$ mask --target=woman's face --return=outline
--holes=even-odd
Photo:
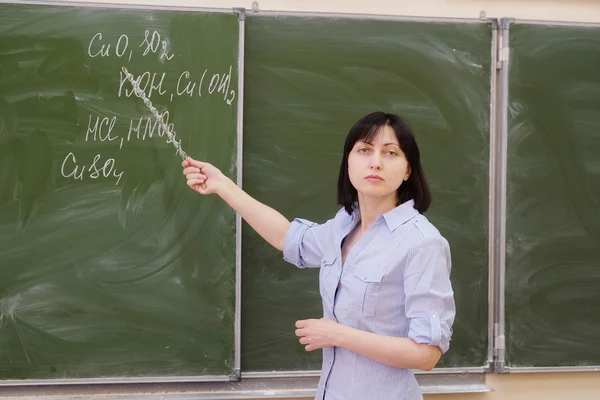
[[[381,128],[371,143],[357,141],[349,154],[348,163],[348,170],[350,181],[357,191],[359,195],[380,198],[392,195],[395,203],[397,190],[404,180],[408,179],[410,172],[410,167],[405,155],[401,149],[395,133],[391,127],[387,125]]]

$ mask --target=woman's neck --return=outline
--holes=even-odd
[[[397,202],[396,195],[382,198],[367,197],[359,195],[359,203],[361,219],[361,234],[366,232],[370,226],[374,223],[379,216],[388,212],[396,207]]]

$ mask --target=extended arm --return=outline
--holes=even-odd
[[[226,202],[262,237],[271,245],[282,251],[284,247],[286,234],[290,226],[290,222],[281,214],[272,208],[258,201],[249,195],[211,164],[198,161],[189,158],[182,163],[187,180],[187,184],[194,190],[204,195],[214,193],[218,195]]]

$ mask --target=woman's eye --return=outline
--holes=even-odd
[[[363,153],[367,151],[367,149],[365,148],[359,148],[358,152],[361,153]]]
[[[394,151],[388,151],[388,154],[394,156],[398,154]]]

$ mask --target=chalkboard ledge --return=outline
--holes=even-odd
[[[263,378],[252,378],[242,377],[241,382],[210,382],[154,384],[123,384],[75,385],[19,386],[3,387],[0,399],[20,399],[34,397],[39,400],[46,398],[54,400],[81,400],[85,399],[104,400],[113,400],[117,398],[125,400],[194,400],[259,399],[308,398],[314,398],[318,381],[317,375],[309,377]],[[418,374],[417,378],[424,394],[471,393],[488,392],[492,391],[485,385],[485,373],[473,374]]]

